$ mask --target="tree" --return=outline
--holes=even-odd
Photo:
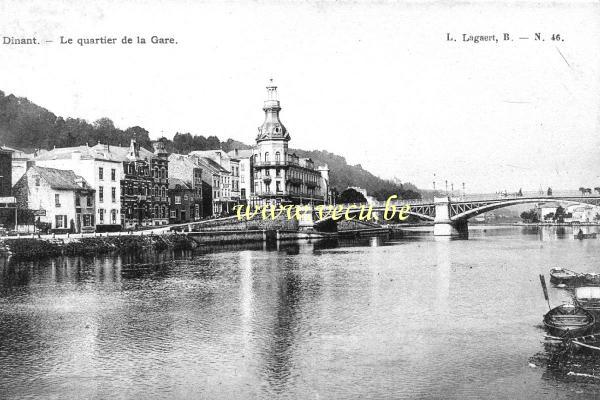
[[[580,187],[578,190],[580,191],[582,196],[585,194],[585,190],[587,190],[583,187]]]
[[[565,209],[561,206],[559,205],[555,211],[553,220],[561,223],[564,222],[565,214]]]
[[[339,204],[362,203],[366,203],[367,199],[361,193],[356,190],[352,188],[348,188],[340,194],[336,202]]]
[[[551,187],[548,187],[547,191],[547,195],[550,196],[552,196],[552,191]]]
[[[536,209],[530,209],[532,210],[522,212],[520,215],[521,219],[522,219],[526,222],[530,222],[534,223],[539,222],[539,219],[538,214]]]
[[[522,189],[523,188],[520,188],[517,194],[518,197],[522,197],[523,196]]]

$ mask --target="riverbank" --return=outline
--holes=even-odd
[[[148,250],[154,250],[159,251],[169,249],[179,250],[196,248],[197,244],[194,240],[183,234],[171,233],[172,234],[133,236],[104,236],[73,239],[66,241],[61,239],[49,240],[30,238],[23,238],[0,241],[0,251],[8,254],[18,260],[28,260],[65,255],[72,256],[80,256],[118,252],[128,252]]]

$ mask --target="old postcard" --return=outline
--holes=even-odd
[[[429,1],[295,0],[221,1],[161,0],[31,1],[0,1],[0,398],[249,399],[496,399],[595,398],[600,388],[600,64],[600,3],[596,1]]]

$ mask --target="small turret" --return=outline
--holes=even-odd
[[[267,99],[265,100],[263,109],[265,113],[265,120],[262,125],[258,128],[258,135],[256,139],[257,142],[268,140],[282,140],[289,141],[290,137],[285,127],[281,122],[279,118],[279,112],[281,109],[277,91],[277,86],[273,83],[273,79],[270,79],[269,83],[266,88],[267,90]]]

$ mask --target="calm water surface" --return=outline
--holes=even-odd
[[[599,272],[600,239],[573,241],[572,231],[553,228],[472,228],[469,240],[441,240],[420,232],[404,238],[372,238],[344,241],[221,248],[216,252],[206,252],[94,258],[70,258],[15,264],[0,263],[0,398],[348,398],[593,398],[600,389],[600,380],[569,375],[569,371],[600,376],[594,356],[558,362],[544,343],[540,319],[547,310],[537,276],[555,266]],[[564,289],[550,288],[551,303],[559,304],[570,296]]]

